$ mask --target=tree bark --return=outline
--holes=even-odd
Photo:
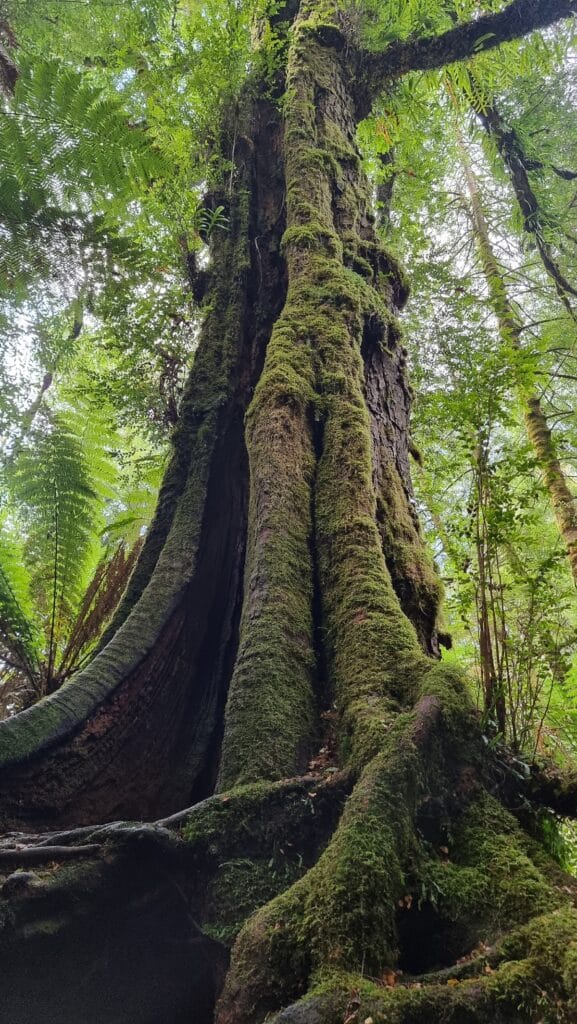
[[[304,0],[285,9],[294,23],[288,43],[282,115],[268,84],[251,80],[223,135],[223,155],[235,154],[232,195],[223,190],[231,225],[215,247],[203,338],[184,399],[182,420],[156,518],[114,633],[88,670],[53,697],[0,728],[3,763],[0,809],[12,832],[3,839],[0,954],[10,977],[10,1024],[91,1022],[261,1024],[265,1019],[320,1024],[386,1019],[393,1022],[538,1021],[552,1006],[570,1018],[577,994],[574,887],[504,806],[521,806],[526,795],[504,759],[487,753],[462,677],[433,657],[439,585],[423,548],[413,507],[408,464],[409,393],[396,314],[407,295],[402,272],[376,234],[371,194],[354,140],[358,111],[366,97],[357,42],[330,3]],[[14,865],[59,856],[63,845],[78,851],[40,872],[10,870]],[[113,816],[164,817],[150,825],[94,825]],[[32,835],[34,826],[60,830]]]
[[[560,299],[570,316],[575,320],[576,314],[572,303],[577,295],[577,290],[566,278],[545,235],[545,219],[537,197],[531,183],[529,161],[524,152],[520,139],[515,131],[507,128],[495,103],[477,111],[478,116],[489,136],[495,143],[509,174],[523,220],[524,230],[534,239],[545,271],[551,280]],[[532,168],[542,170],[541,166]]]
[[[101,821],[117,817],[152,818],[187,804],[210,791],[216,776],[223,709],[236,652],[247,516],[248,469],[243,436],[243,417],[262,364],[272,324],[283,303],[285,271],[278,250],[283,227],[284,185],[279,112],[265,96],[246,97],[223,130],[222,147],[228,157],[235,148],[234,192],[222,196],[230,217],[230,229],[214,240],[211,288],[201,342],[183,400],[172,460],[162,486],[156,517],[108,641],[89,667],[58,692],[2,726],[0,801],[4,823],[50,825]]]

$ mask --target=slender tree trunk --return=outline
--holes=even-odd
[[[577,291],[564,274],[545,234],[545,219],[536,194],[531,183],[530,170],[543,170],[543,164],[532,164],[525,154],[519,135],[515,131],[507,127],[496,104],[492,103],[477,111],[478,116],[489,136],[494,142],[508,172],[523,220],[524,229],[534,240],[545,271],[551,280],[560,300],[574,321],[577,315],[573,307]]]
[[[577,586],[577,498],[571,491],[561,464],[557,456],[553,437],[539,397],[534,393],[527,393],[526,385],[520,381],[519,391],[527,434],[532,447],[537,465],[543,474],[544,482],[567,555],[574,580]],[[461,152],[469,196],[472,225],[492,308],[497,320],[503,342],[518,351],[521,347],[520,337],[523,326],[509,299],[500,266],[493,250],[475,176],[465,149],[461,142]]]
[[[525,421],[529,438],[537,457],[538,464],[543,473],[545,485],[548,491],[559,529],[565,544],[574,580],[577,585],[577,498],[570,490],[560,461],[557,455],[553,436],[538,397],[534,395],[527,400],[527,410],[525,414]]]
[[[507,735],[507,713],[500,647],[502,638],[495,626],[495,594],[492,567],[494,548],[488,535],[486,517],[489,495],[487,439],[481,433],[478,438],[474,470],[475,476],[474,525],[476,554],[479,577],[476,597],[481,683],[484,699],[484,710],[493,727],[504,739]],[[513,741],[515,741],[514,722],[510,722],[513,727]]]
[[[233,191],[218,198],[229,205],[230,230],[215,247],[204,334],[184,401],[182,421],[155,522],[112,637],[84,674],[30,712],[0,726],[3,764],[0,805],[6,823],[23,830],[0,841],[0,957],[10,979],[5,1001],[11,1024],[51,1023],[202,1024],[340,1024],[382,1019],[398,1024],[535,1022],[560,1006],[568,1022],[577,1007],[574,883],[562,874],[504,806],[523,806],[527,789],[485,747],[462,677],[433,657],[439,586],[421,542],[412,506],[408,464],[409,395],[396,312],[407,296],[402,273],[375,233],[371,194],[354,140],[357,118],[367,103],[371,63],[358,47],[353,20],[337,17],[332,3],[301,0],[279,14],[294,21],[287,45],[282,111],[255,73],[223,136],[223,155],[234,153]],[[434,49],[410,46],[411,59],[431,67],[488,37],[484,18]],[[92,824],[116,813],[154,817],[211,792],[218,791],[190,808],[150,824]],[[547,800],[575,809],[575,788],[549,786]],[[33,835],[34,823],[88,822],[86,827]],[[549,17],[539,1],[514,0],[514,10]],[[321,742],[335,763],[307,759]],[[505,39],[520,31],[508,16]],[[491,15],[492,39],[502,22]]]

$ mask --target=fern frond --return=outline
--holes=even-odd
[[[106,433],[95,412],[89,419],[84,410],[55,413],[43,432],[36,431],[33,440],[23,447],[11,472],[12,493],[19,505],[28,538],[25,552],[27,561],[33,565],[32,584],[45,620],[48,639],[48,676],[52,673],[69,625],[74,619],[82,599],[87,576],[99,555],[99,536],[104,523],[102,502],[111,495],[117,469],[105,446]]]
[[[142,547],[143,542],[140,537],[130,549],[123,543],[117,544],[99,563],[86,590],[70,632],[67,643],[57,667],[57,677],[62,681],[83,666],[92,651],[104,628],[112,616],[126,587],[133,568]]]
[[[126,213],[126,204],[146,190],[152,178],[162,173],[161,158],[144,128],[132,124],[118,94],[91,80],[90,75],[56,58],[22,57],[14,97],[0,112],[0,149],[3,163],[2,186],[0,198],[0,232],[2,239],[0,274],[12,288],[51,274],[64,277],[80,264],[80,248],[99,243],[102,247],[115,234],[119,217]],[[97,222],[100,216],[101,228],[98,233]]]
[[[4,669],[9,668],[12,673],[21,674],[33,683],[37,680],[39,672],[41,645],[41,636],[36,623],[30,595],[30,575],[24,563],[22,544],[17,540],[4,514],[0,523],[0,662]]]
[[[143,531],[150,522],[154,513],[164,466],[164,460],[155,458],[143,469],[139,466],[132,467],[132,475],[136,474],[136,478],[120,493],[110,507],[105,532],[106,537],[111,541],[117,542],[121,541],[129,546],[136,544]]]

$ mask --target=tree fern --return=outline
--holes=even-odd
[[[31,682],[36,678],[41,656],[42,636],[35,620],[35,614],[30,592],[30,578],[25,566],[23,546],[5,512],[0,520],[0,666],[19,678],[23,677]]]
[[[88,246],[103,248],[113,239],[119,212],[148,186],[151,179],[161,173],[161,159],[145,129],[133,123],[118,94],[91,80],[89,76],[57,58],[22,57],[14,97],[0,112],[0,147],[3,157],[0,223],[3,245],[0,257],[0,276],[13,287],[47,273],[67,272],[80,261],[80,251]]]
[[[27,539],[24,552],[25,560],[30,567],[30,587],[36,595],[46,626],[48,676],[52,674],[64,634],[81,600],[86,580],[86,570],[98,547],[98,535],[103,523],[102,499],[108,493],[115,474],[114,464],[104,449],[102,430],[86,419],[80,429],[80,414],[68,411],[55,414],[42,432],[38,430],[21,449],[16,464],[9,468],[9,483]]]
[[[139,535],[130,547],[124,542],[109,544],[105,555],[98,564],[81,600],[74,620],[69,630],[64,648],[55,671],[55,678],[52,683],[54,687],[62,682],[73,672],[81,668],[90,655],[104,628],[111,617],[122,595],[142,546],[142,539]]]

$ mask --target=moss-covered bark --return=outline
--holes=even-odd
[[[539,468],[542,469],[544,482],[547,489],[561,536],[565,545],[574,580],[577,585],[577,496],[570,490],[565,473],[557,453],[553,436],[539,398],[533,394],[527,400],[525,419],[528,436],[534,450]]]
[[[236,652],[247,519],[248,466],[243,435],[243,417],[260,369],[274,320],[282,305],[285,285],[278,247],[283,227],[284,171],[280,141],[280,114],[263,87],[251,82],[223,129],[221,151],[228,159],[237,134],[232,192],[221,195],[228,214],[228,231],[214,232],[211,279],[201,340],[184,396],[174,439],[174,454],[162,487],[157,514],[111,637],[87,669],[56,694],[0,727],[2,815],[6,823],[90,822],[124,816],[153,817],[201,797],[214,786],[222,727],[222,713]]]
[[[297,314],[303,331],[294,340],[313,348],[318,465],[313,488],[314,534],[327,671],[340,715],[340,751],[359,779],[328,847],[308,873],[249,920],[237,939],[216,1017],[218,1024],[257,1024],[287,1006],[275,1020],[302,1022],[463,1020],[537,1020],[547,1005],[551,1021],[569,1014],[576,994],[564,960],[549,955],[546,966],[538,962],[533,939],[547,926],[552,947],[560,950],[575,920],[573,911],[565,909],[567,893],[575,893],[490,792],[493,783],[485,773],[481,739],[467,700],[464,682],[444,667],[433,668],[424,656],[414,627],[403,612],[385,563],[378,522],[371,425],[363,387],[362,347],[368,318],[379,318],[380,329],[370,341],[394,354],[399,338],[390,320],[397,274],[367,227],[368,195],[354,150],[352,94],[345,43],[331,6],[302,3],[290,51],[285,112],[287,131],[287,232],[284,240],[289,266],[288,312]],[[379,507],[397,553],[409,496],[397,465]],[[498,949],[494,966],[476,962],[471,982],[443,975],[448,964],[471,959],[479,942]],[[538,975],[555,995],[523,996],[523,986]],[[399,966],[416,979],[383,993]],[[522,950],[522,964],[515,962],[502,934]],[[430,575],[431,607],[436,608],[437,589]]]
[[[8,836],[0,846],[0,954],[11,975],[11,1024],[51,1021],[220,1024],[409,1022],[570,1021],[576,1001],[575,888],[505,808],[508,772],[484,746],[463,678],[433,658],[439,586],[422,544],[412,508],[408,466],[410,397],[396,315],[408,292],[402,272],[376,236],[370,194],[355,145],[356,118],[368,95],[363,53],[333,2],[302,0],[283,9],[291,25],[281,103],[249,84],[235,146],[234,195],[224,196],[232,225],[217,246],[203,339],[187,390],[176,449],[151,536],[114,635],[86,673],[30,715],[0,727],[4,764],[0,803],[5,819],[19,826],[92,820],[111,814],[164,814],[213,790],[219,766],[218,794],[151,826],[119,824],[42,836]],[[137,990],[122,998],[132,958],[121,951],[133,943],[138,964]],[[46,987],[56,971],[59,995],[50,1002]],[[513,6],[543,13],[541,3],[517,0]],[[108,985],[110,999],[99,1006],[97,993]],[[18,863],[36,865],[34,872],[12,871]]]

